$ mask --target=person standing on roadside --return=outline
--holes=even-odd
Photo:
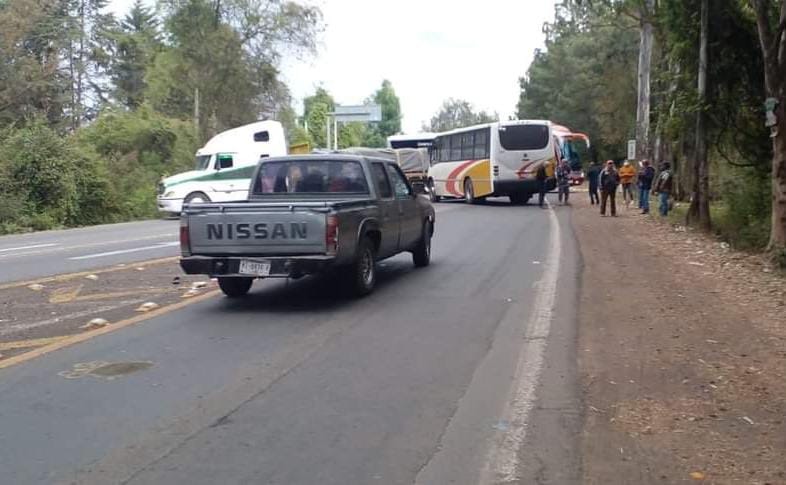
[[[620,181],[622,186],[623,201],[628,208],[631,201],[632,202],[634,197],[633,194],[633,180],[636,174],[636,171],[629,161],[625,161],[619,172]]]
[[[638,174],[639,203],[639,207],[642,211],[642,214],[648,214],[650,209],[649,199],[650,191],[652,188],[652,183],[655,175],[655,171],[648,160],[642,160],[642,166]]]
[[[599,180],[601,169],[597,161],[593,161],[588,169],[587,174],[589,192],[591,203],[591,205],[600,204],[598,193]]]
[[[601,216],[605,216],[607,201],[609,201],[610,205],[611,216],[616,218],[616,189],[620,182],[620,177],[613,161],[609,159],[606,163],[606,167],[601,172],[599,178],[599,182],[601,193],[601,199],[600,208]]]
[[[538,168],[536,172],[536,179],[538,187],[539,195],[539,207],[544,208],[545,199],[546,195],[547,175],[546,170],[546,164],[542,163]]]
[[[660,215],[663,217],[667,216],[670,208],[669,205],[669,200],[673,187],[673,178],[669,162],[664,162],[661,167],[661,171],[657,179],[653,193],[659,196],[660,203],[659,208]]]
[[[562,160],[557,169],[556,174],[557,178],[559,202],[562,204],[567,205],[569,196],[570,186],[570,174],[571,170],[567,160]]]

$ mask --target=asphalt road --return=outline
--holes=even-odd
[[[116,224],[57,231],[48,231],[0,237],[0,283],[24,280],[57,274],[94,269],[124,263],[178,255],[178,220],[151,220],[146,221]]]
[[[511,479],[511,469],[522,483],[580,483],[575,444],[580,422],[575,375],[575,307],[578,258],[568,222],[569,209],[545,210],[491,203],[486,205],[440,204],[431,267],[415,270],[408,254],[381,263],[378,289],[360,301],[345,297],[330,278],[257,282],[245,300],[214,298],[0,371],[0,483],[260,484],[391,484],[492,483]],[[173,226],[163,222],[151,224],[166,233]],[[117,366],[94,370],[107,362]]]

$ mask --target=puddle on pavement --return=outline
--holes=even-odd
[[[108,362],[102,361],[94,361],[92,362],[74,364],[73,370],[59,372],[58,375],[68,379],[75,379],[90,375],[94,377],[103,378],[107,380],[112,380],[118,377],[147,369],[153,366],[153,362],[149,361]]]

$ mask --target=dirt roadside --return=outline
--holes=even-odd
[[[579,311],[579,368],[582,381],[585,421],[582,442],[584,484],[630,484],[698,482],[717,484],[786,484],[786,282],[759,258],[734,253],[718,241],[643,215],[637,209],[621,207],[619,218],[600,217],[597,206],[590,206],[585,193],[572,196],[573,223],[584,263]]]

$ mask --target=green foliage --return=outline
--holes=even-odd
[[[161,0],[153,10],[142,0],[137,0],[119,23],[107,11],[108,0],[0,0],[0,233],[105,222],[157,216],[155,190],[159,177],[191,169],[195,150],[214,133],[262,118],[280,119],[291,142],[313,141],[297,124],[288,89],[280,79],[278,68],[284,53],[299,54],[314,52],[316,35],[320,30],[321,14],[318,8],[288,0]]]
[[[736,247],[745,250],[761,250],[765,248],[769,239],[771,219],[771,191],[769,178],[749,169],[747,170],[736,170],[736,179],[724,182],[723,198],[717,211],[712,213],[716,231],[726,240]]]
[[[631,20],[625,17],[618,17],[607,9],[591,11],[585,9],[576,11],[559,10],[554,24],[550,26],[546,49],[537,53],[525,77],[520,80],[521,92],[517,108],[518,117],[522,119],[548,119],[589,134],[596,151],[604,158],[620,158],[624,156],[625,142],[633,133],[635,122],[636,88],[636,72],[638,49],[638,35]]]
[[[382,116],[382,121],[377,124],[374,129],[384,141],[389,136],[399,133],[401,130],[401,121],[402,117],[401,113],[400,102],[389,80],[384,80],[381,86],[372,97],[370,101],[381,106]]]
[[[465,100],[449,98],[445,100],[437,113],[431,118],[429,126],[423,126],[424,131],[441,132],[487,122],[497,121],[499,116],[495,113],[492,115],[483,111],[475,112],[471,104]]]
[[[11,131],[3,141],[0,151],[0,187],[3,208],[0,212],[0,231],[7,232],[24,229],[47,229],[55,227],[94,224],[111,221],[116,214],[114,203],[116,198],[107,173],[91,154],[80,149],[73,138],[62,138],[42,123],[37,122],[26,128]]]
[[[131,9],[117,28],[111,34],[115,59],[110,68],[110,72],[114,86],[113,96],[121,103],[132,110],[143,104],[146,87],[145,76],[152,64],[156,54],[162,50],[164,46],[160,39],[158,22],[153,12],[142,4],[142,0],[136,0]]]
[[[106,167],[113,175],[113,186],[118,193],[126,194],[124,200],[118,202],[118,214],[123,220],[156,216],[155,187],[161,177],[188,170],[193,166],[193,157],[198,145],[192,124],[186,122],[168,119],[144,104],[137,112],[110,111],[105,113],[92,125],[82,130],[79,137],[80,144],[93,149],[104,162]]]

